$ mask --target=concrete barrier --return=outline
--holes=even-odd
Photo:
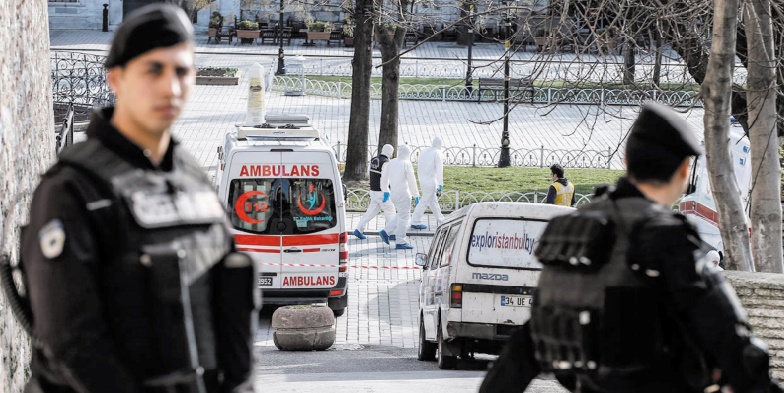
[[[335,319],[333,311],[328,306],[285,306],[277,309],[272,315],[272,327],[276,330],[273,334],[273,341],[276,347],[281,350],[297,351],[326,350],[334,344],[336,336],[335,329]]]
[[[770,349],[771,357],[771,369],[774,376],[780,380],[784,380],[784,275],[769,273],[755,273],[732,271],[726,271],[725,276],[734,288],[747,311],[754,334],[763,339]]]

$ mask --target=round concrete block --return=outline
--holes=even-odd
[[[276,329],[273,335],[273,341],[277,348],[281,350],[299,351],[326,350],[335,343],[335,318],[332,310],[326,306],[285,306],[277,309],[272,315],[272,327]]]

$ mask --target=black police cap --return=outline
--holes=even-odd
[[[645,104],[633,125],[628,138],[627,144],[640,145],[645,146],[647,151],[651,154],[662,154],[678,159],[702,154],[700,144],[687,122],[669,107],[657,103],[651,102]]]
[[[193,27],[187,16],[182,9],[170,4],[160,3],[144,6],[131,13],[120,26],[115,33],[110,51],[104,64],[107,69],[117,66],[123,66],[136,57],[154,49],[173,46],[185,42],[193,41]]]

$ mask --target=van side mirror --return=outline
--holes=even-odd
[[[415,263],[416,265],[421,267],[426,268],[427,258],[427,254],[423,253],[417,253],[415,257]]]

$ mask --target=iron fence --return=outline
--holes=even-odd
[[[445,190],[439,199],[439,204],[444,212],[450,212],[456,210],[474,203],[489,202],[513,202],[544,203],[546,198],[547,192],[538,191],[538,190],[523,192],[469,192],[457,190]],[[348,189],[347,193],[346,210],[351,211],[362,212],[367,210],[370,199],[369,191],[362,189]],[[577,193],[575,196],[575,207],[585,203],[590,203],[592,194],[585,195]]]
[[[655,100],[676,107],[701,107],[702,103],[696,92],[688,91],[615,89],[597,88],[566,88],[534,86],[532,90],[511,91],[510,98],[513,102],[541,105],[562,104],[610,105],[625,106],[638,106],[646,101]],[[485,102],[497,100],[498,90],[468,88],[464,86],[432,85],[418,85],[400,84],[399,89],[399,98],[407,100],[423,100]],[[352,87],[350,83],[313,80],[304,78],[304,90],[307,94],[347,99],[351,97]],[[272,90],[283,91],[295,89],[302,89],[303,81],[296,77],[284,76],[274,76]],[[371,84],[370,95],[372,99],[381,99],[381,84]]]
[[[609,146],[606,151],[595,150],[565,149],[547,149],[543,145],[537,148],[519,148],[510,150],[511,165],[517,167],[535,167],[544,168],[556,163],[560,164],[566,168],[587,168],[600,169],[621,168],[620,160]],[[475,144],[469,147],[445,147],[441,149],[445,165],[492,167],[496,165],[501,151],[500,147],[481,148]],[[339,162],[345,163],[347,152],[347,144],[339,141],[332,148]],[[417,146],[409,145],[412,151],[411,156],[411,161],[417,164],[420,153],[430,146]],[[367,160],[378,154],[377,146],[371,145],[368,147]]]
[[[50,60],[53,100],[55,104],[66,105],[72,105],[76,115],[83,115],[90,112],[93,107],[100,107],[114,104],[114,93],[110,90],[106,77],[106,71],[104,67],[104,56],[68,51],[50,51]]]

